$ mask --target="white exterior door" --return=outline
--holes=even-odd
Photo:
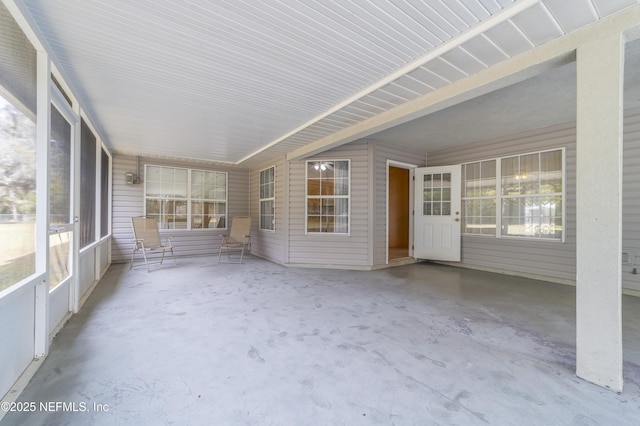
[[[415,171],[415,191],[414,254],[414,258],[423,259],[449,261],[460,261],[460,240],[461,228],[460,224],[461,212],[461,165],[418,168]]]

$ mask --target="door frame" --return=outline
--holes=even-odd
[[[414,197],[414,192],[415,181],[414,183],[415,169],[419,166],[413,164],[387,159],[386,164],[386,190],[385,213],[385,264],[389,265],[389,203],[390,177],[389,168],[392,167],[400,168],[409,170],[409,223],[409,248],[408,257],[413,257],[414,228],[413,211],[415,202]]]

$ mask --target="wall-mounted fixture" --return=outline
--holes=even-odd
[[[140,156],[136,157],[136,173],[130,172],[125,173],[125,183],[128,185],[133,185],[140,184],[142,180],[141,178],[140,169]]]
[[[136,183],[137,183],[137,177],[135,173],[127,172],[129,173],[125,173],[125,183],[128,185],[132,185]]]

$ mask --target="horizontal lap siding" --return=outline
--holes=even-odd
[[[113,222],[112,259],[113,263],[129,261],[133,245],[133,233],[131,227],[131,217],[144,215],[144,176],[141,176],[141,183],[134,185],[125,185],[125,172],[136,172],[136,157],[115,155],[113,159]],[[141,158],[139,173],[143,174],[145,164],[228,172],[228,217],[249,215],[249,169],[222,167],[208,167],[201,164],[194,164],[145,158]],[[161,237],[172,237],[176,256],[215,255],[219,247],[219,235],[227,231],[196,230],[192,231],[180,230],[161,231]]]
[[[566,148],[565,180],[565,242],[531,240],[463,235],[461,243],[462,247],[462,264],[524,274],[530,274],[565,280],[576,280],[576,243],[575,200],[576,138],[575,123],[569,123],[506,137],[439,151],[429,152],[427,156],[428,167],[469,162],[562,147]]]
[[[259,256],[277,263],[286,263],[286,239],[288,224],[287,222],[285,200],[285,165],[284,156],[272,161],[266,162],[251,172],[251,214],[254,219],[252,223],[252,252]],[[275,165],[275,232],[265,231],[259,231],[259,209],[260,171]]]
[[[133,246],[132,242],[133,238],[130,217],[142,215],[144,207],[144,198],[143,185],[125,185],[125,173],[130,172],[135,172],[136,168],[136,158],[115,155],[112,162],[113,166],[112,187],[112,262],[115,263],[124,261],[129,259]]]
[[[624,127],[624,141],[623,164],[624,169],[623,182],[623,239],[622,243],[623,251],[631,253],[632,259],[632,264],[623,266],[622,278],[624,287],[640,291],[640,109],[636,109],[625,116]],[[631,273],[635,267],[638,274]]]
[[[323,235],[313,234],[305,235],[305,216],[306,194],[305,174],[306,160],[290,162],[289,178],[290,186],[289,213],[289,263],[294,264],[309,264],[366,267],[371,266],[369,261],[368,208],[369,179],[368,174],[368,144],[364,142],[354,142],[326,152],[308,160],[351,160],[351,231],[349,236],[337,234],[327,234]]]
[[[374,206],[375,212],[374,219],[373,242],[373,262],[374,266],[386,265],[387,260],[387,179],[387,161],[390,160],[410,164],[414,164],[420,167],[424,165],[425,153],[409,152],[399,147],[372,141],[375,162],[374,171],[375,175]]]

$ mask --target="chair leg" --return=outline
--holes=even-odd
[[[146,255],[146,251],[143,249],[142,251],[146,267],[148,273],[149,272],[150,272],[149,266],[148,264],[148,260]]]
[[[171,254],[174,265],[175,266],[177,266],[175,259],[174,253],[173,251],[173,247],[171,247],[170,250],[171,250]]]
[[[131,259],[130,267],[129,270],[131,270],[133,266],[134,258],[136,251],[137,251],[135,247],[132,252]]]
[[[162,250],[162,254],[160,264],[162,264],[165,256],[165,252],[166,250],[164,247]]]
[[[218,263],[235,263],[233,264],[243,263],[244,254],[246,250],[250,256],[251,255],[247,245],[232,245],[227,247],[221,246],[219,251],[218,258]],[[234,253],[239,252],[240,256],[239,257],[239,261],[233,261],[231,255],[232,251]],[[225,250],[227,257],[227,261],[223,262],[221,261],[222,251]]]

